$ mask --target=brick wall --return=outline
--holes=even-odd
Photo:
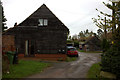
[[[12,35],[3,35],[2,38],[2,47],[4,51],[15,51],[15,49],[14,36]]]
[[[33,57],[25,57],[24,54],[18,54],[18,59],[32,60],[53,60],[51,61],[63,60],[63,61],[67,59],[67,55],[65,54],[35,54],[35,56]]]

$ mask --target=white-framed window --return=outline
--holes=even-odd
[[[48,24],[48,20],[46,19],[40,19],[39,18],[38,23],[39,21],[38,26],[47,26]]]
[[[43,19],[39,19],[38,21],[38,23],[39,21],[38,26],[43,26]]]
[[[48,20],[46,19],[44,19],[44,26],[47,26],[48,24]]]

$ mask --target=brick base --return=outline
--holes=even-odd
[[[30,56],[27,57],[23,55],[25,54],[18,54],[18,59],[23,59],[28,60],[26,59],[33,60],[46,60],[59,61],[63,61],[61,60],[65,61],[67,59],[67,55],[65,54],[34,54],[36,55],[29,57]]]

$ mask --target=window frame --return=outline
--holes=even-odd
[[[48,19],[40,19],[42,18],[38,19],[38,26],[48,26]]]

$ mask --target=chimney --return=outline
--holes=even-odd
[[[17,21],[14,25],[14,27],[17,27]]]

